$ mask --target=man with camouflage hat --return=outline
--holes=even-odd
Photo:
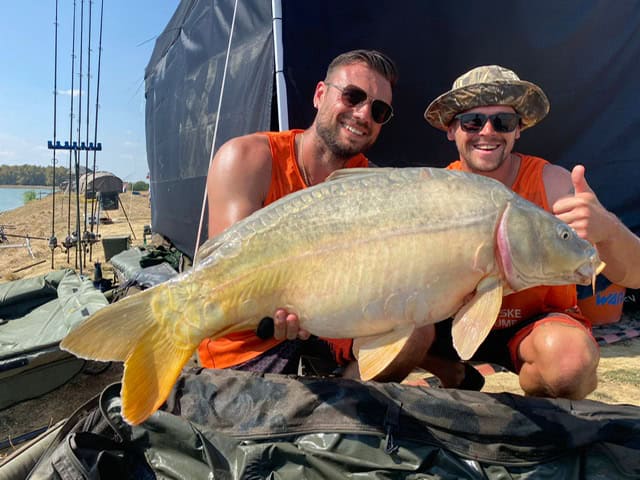
[[[513,152],[514,146],[522,131],[539,123],[549,112],[549,102],[542,89],[533,83],[521,80],[513,71],[497,65],[477,67],[459,77],[451,90],[436,98],[425,111],[425,118],[434,127],[445,131],[449,140],[455,142],[460,158],[446,168],[475,173],[496,179],[539,206],[554,213],[571,226],[583,237],[595,244],[602,258],[608,265],[604,272],[612,282],[637,282],[622,260],[625,255],[638,255],[638,240],[615,216],[603,208],[585,180],[583,166],[579,165],[570,172],[541,158]],[[501,365],[518,374],[521,387],[528,395],[582,399],[597,387],[596,371],[599,360],[599,348],[592,335],[590,322],[578,311],[576,288],[572,285],[533,288],[504,297],[501,311],[492,331],[473,359]],[[436,324],[436,340],[421,365],[436,375],[446,387],[482,387],[483,381],[476,370],[460,361],[451,345],[450,322]]]

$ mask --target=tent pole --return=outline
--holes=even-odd
[[[235,26],[236,17],[238,6],[238,0],[235,0],[232,20],[231,22],[227,49],[225,59],[217,111],[209,160],[209,166],[207,170],[207,175],[209,171],[212,163],[216,145],[218,128],[221,115],[220,115],[228,68],[229,59],[231,54],[231,48]],[[197,262],[197,256],[199,250],[207,198],[207,185],[205,180],[205,186],[198,228],[194,252],[193,265]]]
[[[284,73],[284,57],[282,36],[282,7],[281,0],[272,0],[272,14],[273,30],[274,48],[275,76],[277,97],[278,115],[279,131],[289,130],[286,83]]]

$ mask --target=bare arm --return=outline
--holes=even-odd
[[[209,239],[214,237],[236,222],[246,217],[262,207],[268,191],[271,179],[271,156],[266,136],[254,134],[246,136],[235,138],[226,143],[219,149],[214,158],[207,179]]]
[[[235,223],[263,207],[271,182],[272,159],[267,137],[259,133],[231,139],[219,149],[213,160],[207,179],[209,239],[216,236]],[[279,308],[274,315],[274,337],[278,339],[310,338],[309,332],[299,328],[298,316]]]
[[[548,174],[555,178],[548,181],[551,188],[547,188],[547,193],[554,214],[573,228],[579,236],[588,240],[595,245],[601,258],[607,265],[603,272],[610,281],[631,288],[640,288],[640,239],[635,235],[612,213],[603,207],[585,179],[585,168],[578,164],[571,173],[559,167],[548,165],[544,173],[546,187]],[[564,171],[565,175],[557,169]]]

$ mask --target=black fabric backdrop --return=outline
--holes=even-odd
[[[151,182],[152,228],[170,239],[184,253],[193,256],[203,200],[206,177],[214,134],[216,138],[216,148],[232,137],[259,130],[268,130],[271,122],[273,75],[273,45],[270,2],[260,0],[241,2],[235,20],[230,58],[225,78],[225,61],[233,15],[233,0],[211,1],[183,0],[156,44],[145,73],[147,155]],[[220,121],[215,125],[222,91]],[[202,240],[207,238],[205,217]]]
[[[370,0],[330,0],[319,3],[294,0],[283,0],[284,56],[290,127],[307,127],[313,119],[312,96],[317,81],[323,78],[329,61],[341,52],[356,48],[376,48],[392,56],[400,69],[400,81],[394,94],[395,117],[383,130],[377,143],[367,156],[380,166],[443,166],[457,157],[454,145],[423,119],[423,111],[432,99],[449,89],[455,77],[477,65],[498,64],[515,70],[520,77],[542,86],[551,102],[551,113],[542,123],[524,132],[515,150],[543,157],[569,169],[579,162],[587,167],[587,179],[603,203],[635,231],[640,233],[640,169],[636,168],[640,147],[640,105],[637,80],[640,76],[640,2],[633,0],[568,0],[459,2]],[[159,39],[146,71],[147,148],[152,190],[153,230],[163,234],[189,255],[193,254],[211,148],[233,7],[233,0],[184,0]],[[215,147],[232,137],[255,131],[279,128],[274,121],[275,95],[270,3],[263,0],[240,0]]]

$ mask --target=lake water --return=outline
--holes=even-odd
[[[34,191],[36,194],[36,198],[41,198],[51,193],[51,190],[45,190],[41,188],[12,188],[0,187],[0,212],[14,209],[24,205],[24,193],[28,191]]]

